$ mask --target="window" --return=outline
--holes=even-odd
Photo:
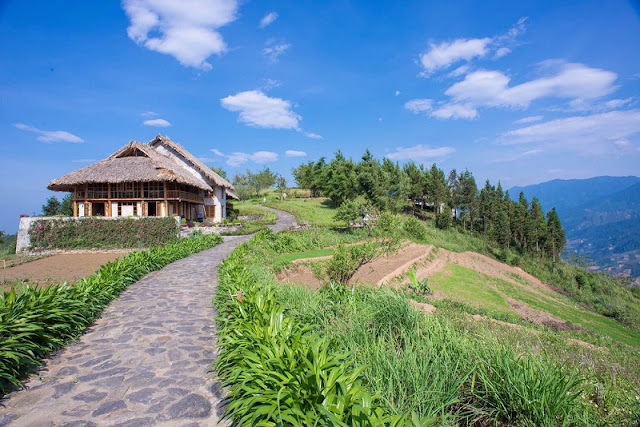
[[[104,199],[108,198],[108,184],[102,184],[89,184],[88,189],[88,198],[97,199]]]
[[[147,182],[143,184],[144,192],[144,198],[157,199],[164,198],[164,186],[162,182]]]

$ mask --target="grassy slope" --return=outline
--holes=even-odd
[[[333,219],[335,212],[329,200],[325,198],[305,198],[303,199],[290,199],[282,201],[274,200],[268,202],[267,206],[285,211],[293,214],[300,223],[305,222],[313,226],[336,226],[343,225]]]

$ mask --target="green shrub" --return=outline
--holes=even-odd
[[[56,285],[45,288],[24,287],[18,293],[12,288],[10,292],[0,292],[0,391],[3,395],[20,384],[20,380],[41,363],[42,358],[75,338],[99,315],[109,302],[115,298],[129,285],[151,271],[157,270],[174,261],[219,244],[222,240],[218,235],[208,235],[178,241],[160,248],[156,248],[146,251],[136,251],[120,259],[105,264],[94,274],[81,280],[74,285]]]
[[[326,269],[326,273],[329,279],[342,284],[347,284],[361,266],[371,261],[376,255],[376,245],[371,242],[366,244],[358,245],[347,247],[343,245],[339,245],[334,252],[333,257],[327,262]]]
[[[65,220],[61,219],[45,219],[34,221],[29,228],[32,249],[82,249],[105,248],[143,248],[159,246],[174,242],[178,239],[178,231],[175,219],[155,217],[107,219],[88,217]]]
[[[426,240],[427,236],[426,223],[423,221],[413,216],[405,217],[403,227],[405,231],[411,238],[419,240]]]

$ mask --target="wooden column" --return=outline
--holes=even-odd
[[[110,217],[112,216],[112,204],[111,189],[111,185],[112,184],[108,183],[108,190],[107,197],[108,201],[107,202],[107,216]]]
[[[167,216],[169,215],[168,202],[167,197],[168,199],[167,188],[167,182],[165,181],[163,181],[163,186],[164,206],[164,210],[165,208],[164,215],[162,216]],[[156,215],[160,214],[157,211]]]

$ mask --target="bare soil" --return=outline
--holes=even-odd
[[[4,280],[18,280],[27,279],[31,281],[56,282],[72,282],[92,274],[100,268],[103,264],[121,257],[127,254],[127,251],[120,252],[88,253],[58,254],[5,269],[0,276]]]

